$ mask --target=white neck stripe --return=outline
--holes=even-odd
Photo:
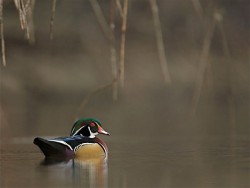
[[[90,128],[91,127],[88,127],[90,135],[89,138],[95,138],[95,136],[99,133],[93,133]]]
[[[72,136],[75,136],[79,131],[85,127],[86,126],[83,126],[75,132]],[[73,132],[73,131],[72,130],[72,132]]]

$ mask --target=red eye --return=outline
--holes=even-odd
[[[95,125],[95,123],[91,122],[90,125],[92,127],[96,126]]]

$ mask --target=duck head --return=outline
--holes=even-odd
[[[71,130],[70,136],[80,135],[87,136],[91,138],[93,138],[97,135],[99,134],[110,135],[109,133],[104,130],[101,126],[101,122],[94,118],[82,118],[78,120],[74,123],[74,124]]]

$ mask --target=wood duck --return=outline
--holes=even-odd
[[[34,144],[38,146],[44,154],[46,158],[71,158],[75,157],[79,158],[84,157],[92,157],[103,156],[107,159],[108,149],[105,143],[100,139],[96,137],[98,134],[111,135],[101,127],[101,123],[97,119],[91,118],[82,118],[75,122],[71,130],[70,136],[66,137],[60,137],[52,139],[45,139],[38,137],[34,139]]]

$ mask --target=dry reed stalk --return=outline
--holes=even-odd
[[[114,46],[112,45],[111,44],[110,50],[111,58],[111,62],[112,76],[113,88],[113,92],[112,97],[113,95],[113,100],[117,100],[118,98],[118,90],[117,75],[117,69],[116,60],[117,62],[116,54],[116,50]]]
[[[108,24],[106,20],[99,4],[97,0],[89,0],[90,3],[92,7],[96,17],[97,17],[97,21],[98,21],[104,34],[107,38],[108,39],[110,39],[110,32],[111,32]]]
[[[195,115],[197,107],[200,97],[201,91],[205,73],[207,67],[208,61],[208,57],[209,55],[211,42],[213,35],[215,27],[215,21],[213,18],[210,24],[208,24],[207,32],[204,38],[202,49],[202,51],[200,57],[199,65],[197,75],[195,87],[195,89],[192,101],[192,106],[191,115]]]
[[[31,37],[34,37],[33,22],[33,18],[32,14],[35,2],[35,0],[14,0],[15,5],[17,9],[19,12],[19,17],[20,21],[21,29],[26,31],[26,37],[31,43],[34,42],[34,38]]]
[[[233,75],[233,70],[231,59],[232,59],[231,56],[229,48],[228,42],[223,24],[223,18],[221,14],[217,13],[215,13],[214,17],[217,22],[220,34],[221,34],[222,41],[223,45],[223,49],[225,56],[227,64],[228,81],[229,93],[228,97],[229,109],[230,122],[233,127],[236,125],[236,115],[235,108],[236,110],[235,101],[235,94],[233,88],[233,83],[234,83],[231,77]]]
[[[51,11],[50,26],[50,38],[52,41],[53,37],[53,30],[55,15],[56,5],[56,1],[58,0],[53,0],[52,5]]]
[[[115,15],[115,5],[114,0],[110,0],[110,31],[111,29],[110,36],[110,44],[111,62],[112,75],[113,89],[113,100],[117,100],[118,96],[118,92],[117,71],[117,53],[115,43],[116,43],[115,38],[115,21],[114,23]]]
[[[169,73],[167,60],[166,56],[165,51],[163,40],[161,25],[160,21],[159,14],[158,6],[156,0],[148,0],[150,1],[153,17],[154,24],[155,28],[155,32],[157,45],[158,52],[160,63],[160,64],[162,71],[164,79],[166,83],[166,84],[170,84],[171,82],[170,74]]]
[[[23,15],[22,6],[23,8],[21,1],[22,0],[14,0],[15,5],[17,9],[19,12],[19,16],[21,28],[22,29],[26,28],[25,27],[25,22],[26,24],[25,20],[26,21],[24,13]]]
[[[116,6],[121,17],[123,17],[123,11],[120,0],[116,0]]]
[[[201,4],[200,0],[192,0],[192,3],[194,7],[194,9],[199,19],[203,29],[204,31],[206,28],[206,24],[204,16],[204,11]],[[204,72],[205,81],[209,88],[214,88],[213,78],[211,62],[208,62],[207,69],[206,67],[206,72]],[[214,95],[213,91],[211,94],[212,95]]]
[[[5,49],[4,34],[4,30],[3,17],[3,0],[0,0],[0,21],[1,37],[1,48],[2,56],[3,66],[7,66],[6,65]]]
[[[30,0],[30,3],[28,8],[27,9],[27,17],[26,15],[27,23],[27,33],[29,34],[29,38],[26,39],[28,39],[30,44],[33,44],[35,41],[34,25],[33,16],[33,12],[35,4],[35,0]]]
[[[217,21],[219,29],[222,39],[223,46],[223,50],[225,54],[226,57],[229,58],[230,58],[231,54],[230,56],[230,52],[227,38],[225,32],[223,24],[223,18],[221,14],[219,13],[215,13],[215,15],[214,16],[216,21]]]
[[[21,27],[24,31],[27,27],[26,11],[26,8],[24,8],[28,6],[24,5],[24,0],[16,0],[17,2],[18,7],[17,8],[19,11],[19,15]],[[28,40],[29,37],[29,32],[27,30],[26,36]]]
[[[89,0],[89,1],[91,5],[103,32],[106,37],[109,41],[110,43],[111,63],[112,81],[113,89],[113,93],[112,95],[114,100],[117,100],[118,95],[117,76],[117,63],[115,41],[115,34],[114,30],[115,28],[114,21],[114,17],[115,5],[113,1],[113,0],[110,1],[110,23],[109,25],[105,18],[100,6],[97,0]]]
[[[119,74],[122,88],[123,86],[124,88],[124,76],[125,78],[124,74],[125,66],[124,68],[125,60],[125,42],[126,36],[127,22],[127,18],[128,4],[128,0],[124,0],[122,18],[121,34],[120,51],[120,61]]]
[[[120,78],[120,76],[122,71],[124,76],[124,70],[123,71],[121,67],[118,73],[117,70],[117,53],[115,43],[116,42],[115,37],[115,21],[114,23],[115,15],[115,6],[117,6],[119,13],[122,18],[121,36],[120,57],[121,58],[120,65],[124,68],[125,46],[125,38],[127,18],[127,14],[128,0],[125,0],[124,3],[123,10],[122,8],[119,0],[116,0],[116,5],[114,1],[115,0],[110,0],[110,23],[109,28],[106,27],[107,23],[102,12],[100,7],[97,1],[93,0],[90,0],[91,4],[93,8],[99,23],[101,25],[102,29],[107,37],[108,37],[110,44],[111,61],[112,77],[112,82],[102,86],[98,87],[89,93],[83,100],[77,111],[76,117],[85,107],[92,97],[97,93],[112,86],[113,94],[112,93],[113,99],[113,100],[117,100],[118,96],[118,82]]]

